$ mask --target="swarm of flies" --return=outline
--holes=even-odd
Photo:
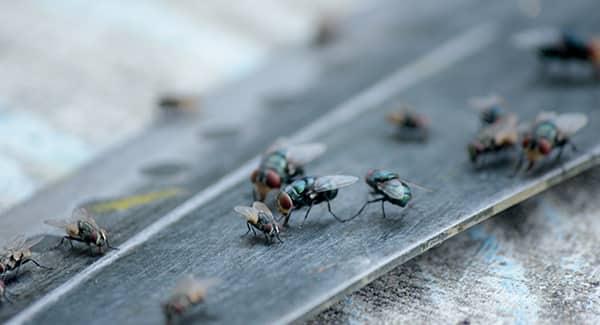
[[[365,176],[365,182],[371,189],[371,194],[374,198],[366,201],[360,209],[352,218],[356,217],[362,213],[366,206],[377,202],[381,202],[381,208],[383,217],[386,218],[385,207],[385,203],[388,202],[392,204],[403,208],[407,206],[412,197],[412,191],[409,185],[430,192],[432,191],[422,186],[401,179],[397,173],[388,170],[380,169],[370,169]]]
[[[353,184],[357,182],[358,178],[354,176],[338,175],[330,175],[332,176],[307,177],[303,177],[294,181],[281,190],[277,198],[277,204],[279,212],[283,215],[284,219],[283,227],[287,225],[293,211],[300,209],[308,206],[303,223],[307,218],[313,206],[326,202],[329,213],[337,220],[344,223],[346,220],[340,218],[332,212],[330,201],[337,197],[339,189]]]
[[[279,236],[280,231],[278,223],[276,222],[270,209],[263,203],[256,201],[251,207],[245,206],[237,206],[233,209],[245,218],[248,230],[246,234],[252,231],[256,237],[256,229],[264,234],[265,240],[269,243],[275,238],[280,242],[282,242]]]
[[[51,268],[41,265],[40,263],[33,259],[31,248],[39,243],[43,239],[42,237],[32,240],[26,240],[24,236],[20,235],[10,241],[9,244],[5,247],[0,256],[0,274],[4,280],[6,274],[14,271],[14,275],[16,278],[19,274],[21,267],[31,262],[39,268],[51,270]]]
[[[552,112],[544,112],[539,114],[535,121],[528,131],[524,133],[522,143],[523,153],[520,158],[516,168],[517,173],[520,169],[525,159],[529,162],[526,169],[529,170],[534,166],[537,161],[549,155],[553,152],[557,152],[555,160],[559,160],[566,145],[570,144],[572,149],[576,152],[576,147],[571,141],[571,137],[580,130],[588,123],[588,119],[586,115],[581,113],[571,113],[559,114]]]
[[[99,227],[94,218],[86,209],[80,208],[74,211],[71,217],[65,220],[46,220],[45,223],[51,226],[61,229],[67,233],[61,240],[58,246],[62,246],[62,245],[66,239],[73,249],[73,241],[81,242],[88,245],[91,254],[93,254],[92,246],[96,246],[99,253],[103,253],[105,248],[112,249],[118,249],[111,246],[108,239],[107,233],[103,228]]]
[[[264,201],[271,190],[277,190],[288,184],[295,179],[304,176],[304,165],[321,155],[326,149],[325,145],[316,143],[312,144],[295,145],[295,146],[277,143],[264,154],[258,167],[251,175],[251,180],[255,187],[253,194],[255,200]]]
[[[218,279],[197,279],[190,275],[187,275],[180,279],[177,283],[170,297],[162,305],[163,312],[165,316],[167,324],[172,324],[192,307],[201,303],[205,300],[206,295],[209,288],[219,283]]]
[[[429,119],[425,116],[416,112],[413,108],[406,107],[398,111],[387,114],[386,118],[388,122],[394,125],[398,128],[399,137],[403,140],[411,140],[422,141],[427,138],[429,130]]]

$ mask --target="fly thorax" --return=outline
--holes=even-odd
[[[74,224],[70,224],[66,226],[66,231],[69,237],[79,237],[79,226]]]

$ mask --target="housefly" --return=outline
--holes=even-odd
[[[177,283],[170,297],[162,305],[163,312],[166,318],[166,324],[172,324],[176,318],[181,316],[192,307],[201,303],[205,300],[207,290],[219,282],[217,279],[197,279],[190,275],[187,275],[180,279]]]
[[[555,160],[559,160],[564,148],[567,144],[571,144],[572,149],[576,150],[575,145],[569,141],[571,137],[588,123],[588,119],[586,115],[582,113],[573,113],[559,114],[552,112],[545,112],[538,115],[535,122],[528,132],[525,133],[522,140],[522,145],[524,153],[521,157],[517,165],[517,171],[519,170],[525,158],[528,162],[527,170],[529,170],[534,166],[535,162],[548,155],[556,149],[558,153]]]
[[[111,246],[108,240],[107,233],[106,231],[98,226],[93,216],[85,209],[79,208],[74,211],[71,217],[65,220],[47,220],[44,222],[48,225],[65,230],[67,235],[62,238],[58,246],[61,246],[65,240],[68,240],[72,248],[73,246],[72,241],[80,242],[88,245],[91,253],[92,249],[92,245],[98,247],[99,252],[103,254],[104,247],[111,249],[118,249]]]
[[[412,191],[409,185],[417,187],[426,191],[431,192],[431,190],[404,180],[396,173],[388,170],[380,169],[370,169],[365,176],[365,181],[372,190],[371,194],[376,197],[375,198],[366,202],[352,219],[361,214],[365,207],[370,204],[378,202],[381,202],[382,213],[384,218],[386,217],[385,208],[385,201],[404,208],[412,198]]]
[[[279,236],[280,231],[279,226],[275,220],[269,208],[263,203],[258,201],[253,203],[252,207],[242,206],[236,206],[234,209],[237,213],[245,217],[248,230],[246,234],[247,234],[251,231],[256,235],[255,229],[261,231],[264,235],[266,241],[270,243],[275,237],[280,242],[282,242]]]
[[[508,150],[514,148],[518,142],[519,136],[519,129],[517,124],[518,120],[515,114],[509,114],[509,115],[499,120],[493,124],[487,126],[480,130],[477,135],[469,144],[467,148],[470,160],[475,164],[479,161],[480,157],[489,154]]]
[[[405,139],[424,140],[427,136],[429,125],[429,119],[425,116],[416,112],[410,108],[406,107],[399,111],[392,112],[386,115],[386,118],[388,122],[398,127],[400,137]]]
[[[337,220],[344,223],[346,220],[340,218],[333,213],[331,209],[330,201],[336,198],[339,189],[353,184],[359,179],[353,176],[339,175],[331,175],[333,176],[307,177],[303,177],[294,181],[283,189],[279,194],[277,198],[278,209],[285,219],[283,225],[287,226],[292,212],[303,207],[308,207],[303,223],[307,218],[313,206],[326,201],[329,213]]]
[[[3,275],[8,272],[15,271],[15,276],[17,276],[22,266],[30,262],[36,265],[37,267],[45,269],[52,269],[42,265],[33,259],[31,248],[39,243],[44,238],[42,237],[32,240],[26,240],[24,236],[20,235],[12,240],[4,249],[0,254],[0,274]]]
[[[319,143],[288,146],[280,143],[268,150],[264,155],[257,169],[252,172],[251,180],[255,187],[254,196],[257,201],[264,201],[268,193],[273,189],[277,189],[289,183],[294,179],[304,175],[304,171],[303,166],[321,155],[326,149],[325,145]]]

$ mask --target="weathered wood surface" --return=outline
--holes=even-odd
[[[250,203],[250,189],[245,175],[220,191],[209,200],[197,205],[179,205],[190,194],[133,209],[101,216],[101,222],[107,226],[122,251],[111,253],[98,261],[81,251],[50,250],[51,238],[39,248],[41,261],[65,267],[52,272],[29,272],[13,288],[22,297],[13,307],[0,310],[5,319],[26,308],[15,320],[59,322],[71,317],[74,310],[89,316],[86,322],[161,323],[159,304],[179,275],[186,273],[219,277],[223,284],[189,320],[228,323],[290,322],[321,309],[347,291],[362,287],[369,281],[474,224],[598,162],[598,122],[596,84],[557,83],[536,73],[534,57],[510,47],[508,40],[517,31],[531,24],[504,4],[486,5],[467,1],[418,21],[400,22],[391,11],[376,19],[361,21],[372,34],[356,34],[354,43],[344,43],[317,57],[321,73],[312,86],[283,96],[270,93],[269,108],[229,136],[216,139],[202,151],[196,151],[191,135],[165,146],[180,158],[195,152],[198,156],[187,161],[190,171],[183,177],[124,182],[119,193],[145,192],[166,186],[176,186],[196,194],[231,167],[248,158],[278,136],[302,130],[297,139],[324,141],[331,149],[309,169],[313,174],[344,173],[362,175],[370,166],[394,169],[412,180],[437,190],[431,194],[417,192],[413,204],[405,210],[389,209],[390,218],[384,220],[373,206],[362,218],[342,225],[335,222],[321,209],[315,209],[304,228],[292,227],[283,234],[284,244],[265,246],[259,239],[239,238],[246,226],[231,210],[234,205]],[[511,163],[475,171],[469,163],[463,147],[479,126],[475,116],[466,105],[467,97],[488,93],[491,89],[508,97],[511,109],[530,120],[540,108],[551,104],[559,111],[584,111],[590,113],[591,123],[575,140],[583,151],[568,155],[558,164],[547,163],[531,173],[510,179]],[[385,127],[383,116],[400,100],[409,102],[433,118],[433,132],[429,143],[399,143],[392,128]],[[554,7],[539,19],[557,24],[576,23],[583,31],[592,30],[597,22],[589,13],[594,4],[583,1]],[[351,215],[366,197],[367,188],[358,184],[342,192],[333,205],[339,215]],[[175,206],[187,213],[148,238],[139,237],[155,219],[160,223]],[[141,138],[132,143],[144,145],[120,148],[119,153],[135,152],[127,168],[141,168],[138,157],[157,144]],[[83,201],[64,194],[77,189],[78,182],[66,183],[53,205],[57,210]],[[46,206],[52,193],[46,193],[30,206],[24,206],[12,212],[30,215]],[[308,118],[349,98],[349,102],[333,109],[331,114],[310,125]],[[103,174],[106,189],[130,172],[126,169],[115,175]],[[480,17],[490,23],[474,31],[469,17]],[[374,79],[406,64],[410,64],[374,86]],[[181,138],[165,125],[155,136]],[[410,58],[442,46],[412,65]],[[213,108],[230,107],[215,99]],[[143,163],[165,162],[153,156]],[[214,164],[196,171],[202,161]],[[230,101],[232,107],[244,107],[243,102]],[[87,200],[93,198],[93,188],[87,188]],[[345,112],[359,112],[346,121]],[[189,126],[185,134],[194,134],[198,130]],[[231,93],[220,96],[242,100]],[[255,125],[272,126],[257,131]]]

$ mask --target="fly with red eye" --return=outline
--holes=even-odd
[[[526,170],[530,170],[534,166],[536,162],[544,157],[549,156],[552,152],[557,151],[555,161],[559,160],[566,145],[570,144],[572,149],[576,152],[576,147],[571,141],[571,137],[586,125],[588,121],[587,116],[581,113],[575,113],[559,114],[551,112],[545,112],[538,115],[535,122],[528,132],[524,134],[522,141],[523,154],[518,161],[515,173],[520,170],[524,160],[529,161]]]
[[[304,165],[321,155],[325,150],[325,145],[316,143],[292,146],[279,143],[268,150],[263,156],[257,169],[253,171],[250,179],[254,186],[253,196],[256,201],[264,201],[270,191],[278,189],[296,179],[304,175]]]

